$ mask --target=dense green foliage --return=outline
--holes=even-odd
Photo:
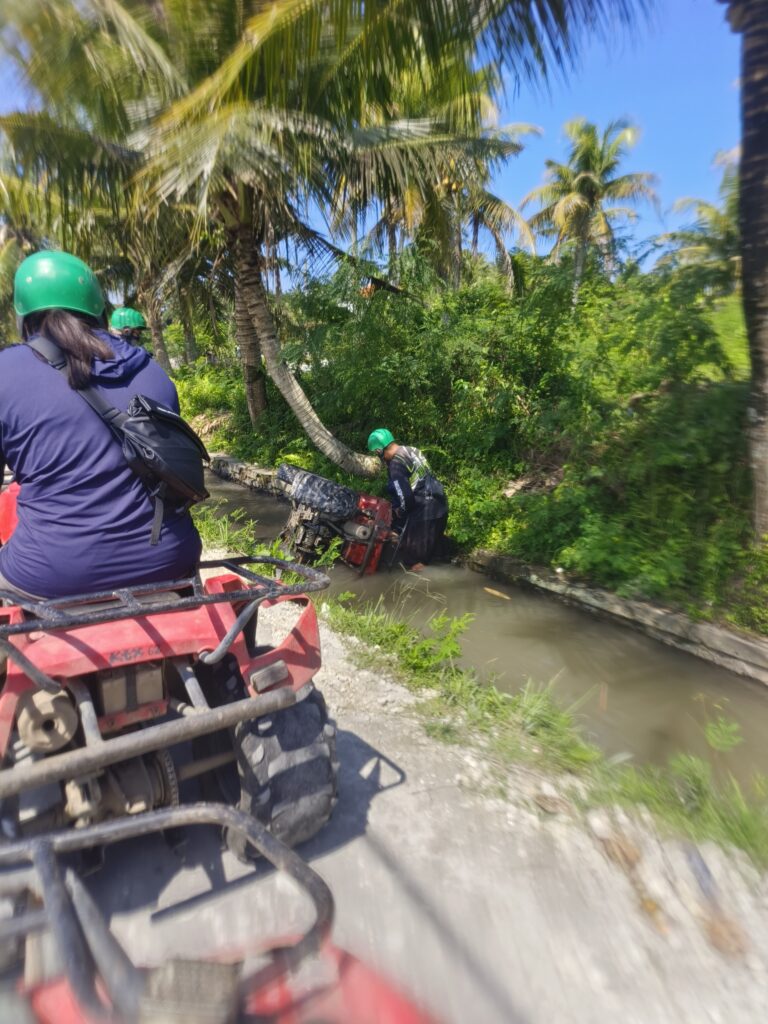
[[[279,313],[284,352],[324,421],[350,446],[360,448],[371,427],[387,425],[398,439],[422,447],[450,489],[450,534],[460,547],[487,546],[535,563],[553,564],[629,595],[670,600],[707,616],[724,611],[750,628],[763,628],[756,601],[758,568],[743,565],[749,534],[749,479],[743,428],[745,401],[743,330],[729,298],[724,306],[704,297],[694,268],[662,268],[643,273],[632,263],[611,279],[595,264],[585,276],[577,306],[571,303],[571,268],[526,258],[524,293],[512,295],[484,260],[467,261],[465,286],[449,290],[432,273],[429,262],[413,250],[405,254],[400,271],[404,294],[365,290],[351,269],[309,283],[284,297]],[[285,458],[337,478],[339,473],[315,452],[276,397],[256,434],[250,428],[236,366],[194,366],[181,371],[179,384],[188,414],[228,410],[215,440],[233,452],[268,465]],[[522,478],[524,485],[511,497],[503,496],[511,481]]]

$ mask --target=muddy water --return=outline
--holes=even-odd
[[[332,592],[352,591],[422,628],[435,613],[459,616],[469,612],[474,617],[462,639],[463,663],[508,692],[519,689],[527,679],[551,684],[558,699],[567,705],[578,704],[577,715],[586,733],[610,755],[628,755],[636,760],[663,763],[669,756],[684,751],[719,761],[719,766],[745,782],[757,772],[768,773],[768,689],[722,669],[532,590],[498,583],[468,569],[436,564],[417,576],[398,569],[361,579],[344,565],[332,571]],[[273,539],[287,516],[288,505],[211,476],[208,486],[214,499],[221,499],[223,512],[242,507],[254,521],[258,538]],[[726,755],[714,755],[704,736],[705,723],[721,714],[739,723],[745,741]]]

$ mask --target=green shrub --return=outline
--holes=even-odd
[[[450,509],[448,531],[460,548],[492,547],[531,562],[556,565],[625,594],[674,602],[699,615],[727,614],[746,628],[768,630],[762,599],[767,582],[759,560],[744,561],[749,535],[750,488],[743,417],[748,385],[734,378],[735,352],[743,342],[732,299],[713,308],[701,288],[701,277],[682,268],[644,273],[631,264],[610,278],[591,265],[574,308],[571,299],[571,267],[527,259],[522,292],[511,296],[494,270],[480,260],[467,262],[467,282],[457,291],[444,286],[416,247],[401,258],[402,293],[361,291],[361,278],[350,266],[285,295],[277,311],[284,354],[321,419],[343,442],[360,451],[372,426],[388,426],[399,441],[420,446],[447,487]],[[312,446],[272,384],[268,384],[269,409],[254,429],[250,424],[238,366],[211,367],[200,361],[179,372],[179,389],[186,414],[227,410],[214,442],[238,456],[270,466],[286,460],[369,493],[384,494],[385,476],[358,481],[339,471]],[[531,486],[509,499],[502,495],[510,481],[525,475]],[[731,608],[732,580],[741,579],[738,608]],[[551,491],[542,485],[556,468],[562,479]]]

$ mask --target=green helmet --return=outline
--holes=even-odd
[[[73,255],[62,251],[41,251],[26,258],[17,269],[14,282],[14,305],[17,316],[24,317],[35,312],[53,309],[62,309],[98,317],[103,314],[105,303],[100,285],[92,270],[82,261]]]
[[[138,311],[129,307],[119,307],[113,311],[109,324],[112,329],[120,331],[126,329],[146,329],[147,325],[144,316]]]
[[[376,428],[369,436],[367,444],[368,450],[372,452],[385,448],[390,444],[394,442],[394,438],[391,432],[385,428]]]

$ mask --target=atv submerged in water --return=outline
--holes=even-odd
[[[280,536],[281,540],[299,561],[311,564],[328,549],[335,538],[341,539],[340,558],[361,575],[374,573],[382,561],[390,565],[397,548],[389,546],[399,538],[392,531],[392,506],[388,500],[358,493],[352,489],[310,472],[285,463],[278,467],[277,478],[283,485],[284,492],[291,502],[292,510]]]
[[[8,840],[68,826],[82,827],[123,815],[179,805],[181,785],[192,777],[249,813],[290,846],[314,836],[330,818],[336,799],[335,729],[312,679],[321,665],[316,612],[305,594],[327,587],[329,578],[312,569],[274,557],[202,562],[199,573],[190,578],[52,600],[28,600],[0,591],[0,692],[0,827]],[[296,602],[304,609],[289,635],[274,647],[255,644],[258,609],[286,601]],[[0,494],[0,533],[7,537],[15,503],[12,490]],[[232,850],[245,858],[247,845],[238,833],[226,834]],[[297,573],[301,582],[287,584],[277,577]]]

